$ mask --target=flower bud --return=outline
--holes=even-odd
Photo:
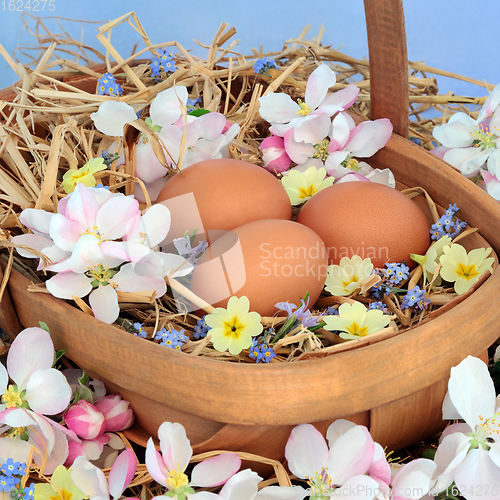
[[[263,140],[260,146],[263,152],[264,168],[271,172],[283,172],[289,169],[292,162],[285,149],[284,139],[282,137],[274,136],[270,136]]]
[[[106,396],[98,401],[95,405],[98,410],[105,416],[106,432],[114,432],[124,430],[131,426],[134,420],[134,415],[133,411],[129,406],[129,402],[121,399],[120,394],[112,394]]]
[[[104,415],[93,405],[84,400],[81,400],[69,408],[64,417],[67,427],[83,439],[93,439],[102,434],[105,430],[106,425]]]

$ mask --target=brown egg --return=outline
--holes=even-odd
[[[298,215],[297,222],[305,225],[317,233],[323,240],[328,249],[330,264],[338,264],[341,258],[357,255],[363,258],[370,258],[375,267],[383,267],[386,262],[405,262],[412,268],[417,264],[410,259],[410,253],[425,254],[430,242],[429,224],[422,210],[410,199],[398,191],[385,185],[368,182],[347,182],[330,186],[316,194],[303,206]]]
[[[291,219],[291,204],[288,196],[280,181],[264,169],[251,163],[232,159],[216,159],[196,163],[184,169],[169,180],[158,195],[157,201],[167,206],[171,212],[172,225],[164,245],[168,244],[174,238],[183,236],[185,232],[197,228],[197,234],[217,230],[231,230],[252,221],[264,219]],[[214,241],[213,233],[208,239]]]
[[[319,296],[323,288],[327,272],[327,255],[325,246],[319,236],[307,227],[292,221],[276,220],[262,220],[245,224],[224,235],[212,244],[196,265],[191,282],[191,289],[195,294],[216,307],[225,307],[230,296],[247,296],[250,302],[250,310],[258,312],[263,316],[271,316],[277,312],[275,304],[279,302],[290,302],[300,306],[300,300],[309,291],[309,305],[312,306]]]

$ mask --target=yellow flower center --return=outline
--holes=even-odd
[[[62,488],[62,489],[57,491],[55,495],[49,496],[49,500],[71,500],[73,496],[73,493],[69,492],[66,488]]]
[[[99,239],[99,243],[102,243],[101,236],[98,231],[98,227],[94,225],[92,229],[87,229],[80,235],[92,235]]]
[[[368,335],[368,327],[364,327],[360,326],[355,322],[353,322],[350,326],[346,328],[349,334],[356,336],[362,337]]]
[[[11,439],[17,437],[22,437],[23,435],[26,431],[26,427],[15,427],[11,428],[7,437],[8,437]]]
[[[234,316],[231,320],[223,323],[224,325],[223,331],[225,337],[230,337],[237,340],[239,339],[241,335],[245,325],[241,323],[238,317]]]
[[[480,126],[471,131],[474,138],[473,145],[482,149],[483,151],[488,148],[496,148],[496,142],[495,144],[496,137],[492,133],[488,131],[488,128],[484,129]]]
[[[182,472],[179,466],[178,468],[168,472],[169,477],[166,481],[171,488],[175,490],[183,487],[188,485],[189,481],[187,475]]]
[[[463,278],[467,280],[467,281],[478,276],[478,271],[476,268],[475,264],[468,265],[468,266],[458,262],[458,266],[455,272],[460,278]]]
[[[7,404],[7,409],[10,408],[21,407],[23,403],[22,399],[19,392],[10,384],[7,390],[6,388],[4,394],[2,397],[2,402]]]
[[[311,197],[318,191],[313,187],[315,186],[311,185],[305,188],[301,187],[299,189],[299,199],[305,199],[309,197]]]
[[[307,116],[311,111],[310,107],[305,103],[299,99],[297,101],[300,108],[296,113],[298,115],[303,116]]]
[[[329,154],[328,150],[330,143],[329,139],[324,139],[323,141],[314,145],[314,149],[317,151],[313,154],[313,158],[318,159],[322,159],[320,160],[324,162],[328,158]]]

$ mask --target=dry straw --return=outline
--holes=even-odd
[[[354,59],[321,43],[323,28],[314,39],[307,39],[308,25],[297,38],[286,41],[281,51],[269,53],[254,49],[249,57],[235,51],[235,29],[223,23],[210,44],[196,43],[207,51],[206,59],[195,56],[174,40],[153,45],[135,13],[131,12],[99,27],[97,37],[104,49],[103,53],[74,40],[65,33],[58,35],[50,32],[41,19],[25,18],[35,22],[35,28],[28,27],[36,39],[36,47],[21,47],[20,51],[32,60],[27,66],[17,63],[0,44],[0,53],[20,79],[14,86],[0,93],[0,245],[6,249],[7,268],[0,290],[0,298],[4,291],[12,266],[32,279],[31,291],[44,292],[40,277],[31,269],[29,261],[15,256],[8,238],[25,230],[19,222],[20,211],[32,207],[55,211],[59,200],[66,195],[59,183],[67,169],[77,169],[92,158],[113,147],[113,140],[94,130],[90,115],[106,100],[118,100],[133,105],[136,110],[145,110],[159,92],[176,85],[189,86],[191,97],[202,96],[204,109],[223,112],[229,121],[240,125],[240,132],[230,148],[230,156],[263,165],[259,144],[268,134],[268,125],[258,114],[258,98],[272,91],[285,92],[293,98],[303,98],[308,76],[323,61],[338,73],[333,92],[351,84],[360,87],[359,98],[351,110],[366,119],[370,111],[370,77],[368,61]],[[433,147],[432,129],[458,111],[466,111],[476,116],[492,85],[410,61],[410,134],[428,149]],[[306,329],[300,327],[279,341],[276,363],[328,355],[380,341],[430,317],[439,308],[457,297],[447,289],[430,295],[431,308],[416,318],[411,318],[408,310],[402,312],[398,298],[391,296],[386,301],[395,322],[391,328],[357,341],[341,342],[329,332],[322,330],[323,343]],[[110,169],[99,174],[100,181],[108,184],[112,190],[121,189],[131,195],[137,182],[144,193],[147,207],[151,204],[144,185],[135,175],[135,147],[140,134],[146,135],[158,159],[172,174],[182,166],[182,155],[176,165],[168,168],[163,145],[143,120],[139,119],[126,126],[123,144],[118,140],[118,152],[123,147],[125,166],[111,165]],[[161,328],[182,328],[191,333],[197,318],[193,315],[177,311],[171,295],[158,299],[151,291],[139,294],[119,294],[119,306],[135,320],[146,323],[149,339]],[[439,94],[436,79],[432,75],[441,75],[469,82],[485,88],[485,98],[472,98]],[[111,33],[120,25],[128,26],[134,36],[139,36],[144,46],[128,57],[123,57],[111,42]],[[176,71],[157,82],[150,77],[149,61],[161,48],[168,49],[176,58]],[[183,348],[187,354],[237,362],[254,362],[245,355],[234,356],[212,350],[207,340],[187,342]],[[96,95],[97,80],[106,71],[113,73],[126,91],[120,98]],[[192,294],[176,280],[169,279],[169,286],[208,313],[214,308]],[[280,69],[270,69],[269,75],[255,74],[252,66],[256,59],[273,57]],[[433,220],[437,221],[441,214],[428,195],[418,187],[405,192],[409,197],[425,195]],[[316,306],[321,308],[353,300],[349,298],[321,297]],[[265,325],[279,328],[282,318],[262,318]],[[76,304],[86,313],[92,313],[86,302],[75,297]],[[414,286],[420,277],[418,267],[410,277],[408,284]],[[430,109],[436,118],[425,118]],[[361,296],[360,301],[367,303],[368,298]]]

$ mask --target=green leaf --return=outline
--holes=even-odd
[[[90,403],[93,403],[93,394],[91,390],[86,386],[87,381],[88,383],[89,378],[85,371],[83,371],[83,375],[77,379],[79,384],[73,393],[73,404],[74,404],[81,400],[84,400]]]
[[[192,116],[198,117],[208,113],[210,113],[210,111],[205,109],[196,109],[189,114]]]
[[[46,324],[46,323],[40,321],[39,324],[40,324],[40,328],[44,330],[49,333],[50,333],[49,327]]]
[[[66,351],[65,350],[61,350],[59,351],[55,351],[53,366],[52,364],[53,368],[61,358],[65,355]]]
[[[287,333],[294,324],[296,320],[294,315],[291,315],[285,322],[273,338],[272,341],[273,345],[275,343]]]
[[[434,459],[436,453],[436,449],[430,448],[432,449],[426,449],[422,454],[422,458],[426,458],[431,460],[435,460]]]

